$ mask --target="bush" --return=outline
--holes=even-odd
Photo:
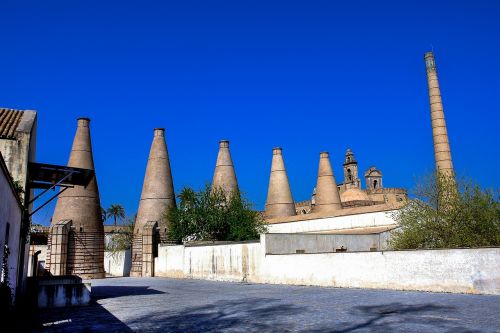
[[[165,213],[165,219],[168,225],[168,236],[169,240],[178,243],[185,241],[192,240],[225,241],[240,241],[258,239],[260,233],[265,232],[267,228],[260,213],[252,209],[252,205],[238,192],[228,197],[222,189],[212,189],[207,185],[204,190],[197,192],[190,188],[184,188],[178,196],[180,202],[178,207],[173,207]]]
[[[110,241],[106,243],[105,250],[113,253],[113,255],[121,251],[126,250],[131,248],[133,239],[134,223],[135,217],[134,219],[128,218],[126,222],[123,225],[123,229],[120,231],[112,235]]]
[[[393,234],[390,241],[391,248],[398,249],[447,248],[500,246],[500,205],[498,191],[484,190],[478,185],[468,180],[463,179],[456,181],[454,177],[438,174],[434,174],[421,179],[414,191],[415,198],[411,200],[393,216],[400,226]]]

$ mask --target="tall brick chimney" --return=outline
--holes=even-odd
[[[424,57],[425,61],[428,83],[428,89],[430,101],[430,105],[432,128],[434,146],[434,150],[436,167],[436,171],[446,175],[454,175],[451,153],[448,136],[442,100],[439,85],[435,61],[433,52],[427,52]]]

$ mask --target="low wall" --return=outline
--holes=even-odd
[[[28,278],[28,294],[34,304],[39,308],[44,308],[63,307],[89,305],[90,300],[91,288],[91,284],[87,282],[85,284],[78,276],[46,276],[44,277],[32,277]]]
[[[500,249],[496,248],[489,249],[464,249],[374,252],[340,253],[293,255],[270,255],[265,258],[256,282],[288,284],[298,284],[355,288],[372,288],[406,290],[418,290],[436,292],[472,293],[485,294],[500,294]]]
[[[104,265],[105,271],[107,275],[116,276],[129,276],[130,274],[132,257],[131,259],[131,251],[129,248],[128,250],[113,252],[106,251],[104,254]]]
[[[221,245],[192,247],[178,246],[159,246],[159,256],[155,259],[155,275],[164,277],[206,279],[224,281],[244,281],[260,283],[310,285],[351,288],[373,288],[483,294],[500,294],[500,248],[399,251],[299,254],[265,255],[266,236],[262,235],[260,243]]]
[[[208,279],[222,281],[247,281],[249,275],[258,276],[256,264],[260,263],[261,251],[261,244],[257,242],[255,243],[243,243],[227,245],[195,246],[159,246],[158,256],[155,260],[155,276],[160,276],[178,278]]]

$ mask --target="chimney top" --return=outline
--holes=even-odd
[[[324,152],[320,152],[320,158],[328,158],[329,156],[329,152],[325,151]]]
[[[229,140],[220,140],[219,143],[220,148],[229,148]]]
[[[164,136],[165,129],[163,128],[155,128],[154,131],[154,136]]]
[[[432,51],[428,51],[430,52],[426,52],[424,56],[424,58],[434,58],[434,55]]]
[[[79,126],[88,127],[88,126],[90,122],[90,118],[86,117],[81,117],[77,118],[78,127]]]
[[[273,148],[273,155],[282,155],[282,148],[280,147],[277,147]]]
[[[426,66],[427,70],[436,70],[435,60],[434,55],[432,51],[428,52],[426,52],[424,56]]]

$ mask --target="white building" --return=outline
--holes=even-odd
[[[28,188],[28,172],[29,162],[35,162],[36,144],[37,112],[30,110],[17,110],[6,108],[0,108],[0,152],[2,156],[2,178],[0,186],[0,231],[1,245],[8,243],[10,248],[9,263],[9,274],[14,274],[9,279],[10,284],[16,291],[16,295],[24,289],[28,264],[28,246],[27,241],[28,233],[20,230],[28,230],[29,218],[23,219],[23,207],[27,207],[26,212],[30,213],[31,209],[29,202],[34,194]],[[21,188],[23,192],[19,194],[19,198],[12,197],[12,186]]]
[[[17,292],[18,280],[18,275],[20,268],[24,262],[24,258],[22,258],[20,248],[24,244],[21,244],[20,239],[22,216],[22,207],[21,202],[16,192],[15,187],[1,153],[0,154],[0,242],[0,262],[4,263],[4,249],[7,248],[10,253],[8,256],[7,263],[8,272],[7,276],[9,285],[13,292],[13,296]],[[5,273],[2,266],[1,282],[4,282]]]

